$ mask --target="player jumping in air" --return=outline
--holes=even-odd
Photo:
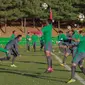
[[[46,21],[46,25],[42,28],[42,33],[44,37],[44,50],[47,60],[48,67],[46,71],[48,72],[52,72],[53,71],[52,64],[52,59],[51,55],[52,47],[52,24],[51,20],[47,20],[49,21]]]

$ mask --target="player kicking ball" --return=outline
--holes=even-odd
[[[15,58],[19,55],[20,55],[18,51],[18,42],[22,39],[22,35],[18,35],[16,38],[10,41],[6,44],[5,49],[2,49],[3,52],[6,53],[6,57],[2,58],[0,58],[1,61],[6,60],[10,60],[11,54],[13,56],[12,60],[12,64],[11,67],[18,67],[14,64]]]
[[[82,64],[82,61],[85,57],[85,31],[82,32],[83,37],[80,38],[80,40],[72,39],[73,41],[78,42],[79,42],[77,49],[77,52],[72,61],[71,74],[71,79],[66,83],[71,83],[76,81],[75,76],[76,66],[78,65],[81,70],[85,76],[85,69]]]

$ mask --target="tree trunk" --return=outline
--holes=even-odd
[[[6,33],[7,23],[7,19],[5,17],[5,32],[3,33]]]
[[[24,18],[24,33],[26,33],[26,18]]]
[[[58,22],[58,29],[60,29],[60,19]]]
[[[33,26],[35,29],[35,18],[33,18]]]
[[[23,17],[21,20],[21,27],[23,30],[23,25],[24,25],[23,21]]]

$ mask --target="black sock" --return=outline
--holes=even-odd
[[[65,64],[67,57],[65,55],[63,59],[63,64]]]
[[[76,68],[77,67],[73,66],[71,68],[71,78],[73,79],[75,75]]]
[[[52,58],[50,56],[48,57],[47,58],[48,67],[51,67],[52,69]]]
[[[30,46],[28,46],[28,50],[30,51]]]

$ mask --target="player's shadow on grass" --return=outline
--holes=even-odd
[[[20,54],[22,55],[30,57],[34,57],[32,56],[36,57],[39,56],[43,56],[45,55],[37,54]]]
[[[0,73],[7,73],[19,75],[29,77],[41,79],[50,81],[54,81],[59,82],[66,83],[66,79],[64,80],[63,80],[60,78],[54,77],[54,78],[50,76],[38,75],[40,74],[34,73],[24,73],[17,70],[18,71],[9,69],[1,68],[0,69]],[[56,74],[56,76],[57,76],[57,75]]]
[[[42,62],[30,61],[19,61],[17,62],[27,63],[38,64],[48,64],[43,62]]]
[[[27,63],[38,64],[48,64],[44,62],[40,62],[32,61],[19,61],[17,62],[23,63]],[[53,66],[59,66],[59,64],[53,64]]]
[[[0,66],[4,66],[9,67],[9,65],[0,64]]]
[[[70,72],[71,71],[59,69],[54,69],[54,71],[66,72]],[[37,68],[40,69],[44,70],[46,68]]]

